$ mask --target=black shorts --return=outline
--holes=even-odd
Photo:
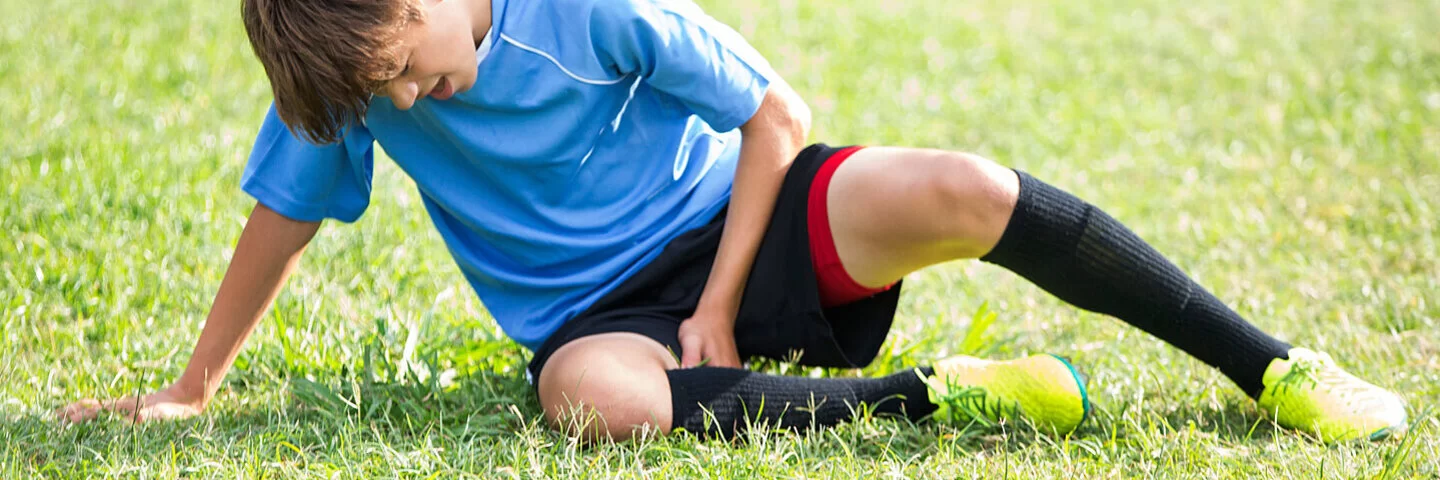
[[[900,285],[858,301],[822,309],[810,253],[807,213],[810,186],[817,171],[838,149],[817,143],[799,153],[784,180],[770,221],[749,276],[736,320],[735,341],[741,359],[757,356],[797,362],[809,366],[856,368],[868,365],[876,356],[890,328],[898,301]],[[708,224],[677,236],[653,261],[579,315],[562,325],[536,352],[528,368],[533,382],[538,384],[542,368],[550,356],[562,346],[583,336],[626,331],[654,339],[680,358],[679,324],[693,314],[714,262],[725,218],[724,210]]]

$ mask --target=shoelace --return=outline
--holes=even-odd
[[[1320,361],[1304,359],[1297,359],[1292,363],[1290,368],[1277,382],[1275,386],[1277,395],[1284,395],[1290,388],[1313,389],[1318,385],[1320,380],[1318,374],[1323,367]]]
[[[940,404],[979,422],[987,427],[992,425],[996,420],[1018,418],[1020,414],[1020,407],[1018,402],[1005,402],[997,397],[993,396],[983,387],[962,387],[954,383],[952,379],[946,377],[945,382],[946,386],[945,393],[937,395]]]
[[[1385,405],[1386,398],[1376,392],[1377,388],[1349,374],[1333,364],[1320,359],[1302,359],[1294,362],[1288,372],[1276,383],[1277,394],[1284,394],[1288,388],[1298,388],[1315,390],[1323,386],[1325,390],[1349,407],[1381,407]]]

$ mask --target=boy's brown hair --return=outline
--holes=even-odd
[[[423,12],[418,0],[243,0],[242,15],[251,44],[270,81],[278,114],[293,132],[314,143],[333,143],[338,141],[345,125],[362,119],[366,112],[371,95],[400,70],[399,33],[411,22],[423,21]]]

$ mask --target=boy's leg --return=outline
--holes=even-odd
[[[675,426],[692,432],[730,437],[747,423],[764,423],[781,428],[803,430],[812,427],[833,425],[851,418],[863,402],[875,414],[904,415],[916,420],[936,410],[928,400],[925,383],[911,370],[885,378],[819,379],[759,374],[742,369],[705,367],[679,369],[674,357],[659,342],[635,333],[607,333],[579,338],[556,351],[546,363],[538,383],[540,399],[548,421],[561,430],[593,440],[598,438],[629,439],[644,427],[666,434]]]
[[[1071,432],[1087,413],[1083,385],[1065,361],[1046,355],[995,363],[966,357],[944,360],[932,368],[909,369],[885,378],[811,378],[764,375],[743,370],[706,367],[678,370],[673,356],[681,349],[676,333],[680,320],[690,315],[708,276],[723,227],[723,216],[672,240],[660,256],[578,317],[568,322],[537,351],[531,367],[547,418],[559,428],[591,438],[629,438],[642,425],[663,433],[677,427],[695,433],[728,437],[752,424],[799,430],[835,424],[853,418],[857,411],[919,419],[933,412],[940,418],[998,420],[1022,417],[1046,431]],[[880,342],[855,341],[857,336],[869,338],[890,325],[895,295],[825,305],[823,290],[835,282],[812,269],[815,251],[826,251],[825,271],[833,273],[833,246],[827,246],[829,235],[808,219],[823,218],[824,195],[813,195],[843,157],[842,151],[816,144],[802,152],[787,175],[737,319],[737,346],[743,355],[777,356],[806,350],[802,361],[831,366],[868,362]],[[833,320],[829,331],[811,321]]]
[[[977,257],[1012,270],[1065,301],[1085,309],[1115,316],[1220,369],[1282,425],[1318,434],[1322,439],[1381,438],[1404,430],[1407,416],[1403,402],[1397,395],[1348,374],[1326,355],[1290,346],[1260,331],[1200,286],[1123,225],[1094,206],[1034,178],[972,155],[929,150],[877,148],[857,152],[837,168],[827,193],[829,220],[840,263],[860,289],[885,285],[914,269],[952,259]]]
[[[930,399],[934,390],[955,387],[954,395],[938,400],[965,411],[952,413],[962,422],[972,415],[988,420],[1016,420],[1023,406],[1026,417],[1043,430],[1069,433],[1087,414],[1082,387],[1067,363],[1050,356],[1038,356],[1006,362],[993,362],[963,357],[943,361],[937,368],[950,372],[945,385],[926,385],[926,377],[935,383],[935,368],[918,368],[879,378],[815,378],[761,374],[742,369],[707,367],[680,369],[662,343],[636,333],[604,333],[579,338],[558,349],[546,362],[538,383],[541,403],[548,421],[560,430],[591,440],[606,439],[625,440],[646,429],[666,434],[676,427],[697,434],[733,438],[736,432],[758,424],[799,431],[830,426],[850,420],[863,409],[872,415],[896,416],[919,420],[938,410]],[[977,396],[969,387],[981,387],[986,393]]]
[[[599,334],[580,338],[566,344],[549,357],[537,381],[540,400],[546,416],[553,426],[570,434],[578,434],[590,440],[609,437],[618,440],[629,439],[638,428],[647,427],[663,433],[671,429],[671,392],[665,371],[679,367],[674,358],[659,342],[639,334],[619,332]]]
[[[1252,397],[1261,394],[1265,369],[1274,358],[1284,358],[1290,346],[1262,332],[1235,313],[1134,234],[1100,210],[1064,192],[978,156],[952,152],[899,148],[867,148],[852,155],[835,172],[828,194],[831,225],[837,252],[846,271],[861,286],[881,286],[924,266],[960,258],[980,258],[1013,270],[1061,299],[1085,309],[1115,316],[1220,369]]]
[[[1360,381],[1321,360],[1303,360],[1304,354],[1260,372],[1238,369],[1207,354],[1227,348],[1247,358],[1285,356],[1284,345],[1244,322],[1122,226],[1092,206],[1044,184],[971,155],[907,149],[865,149],[845,161],[831,179],[828,194],[829,222],[844,270],[863,287],[885,285],[918,268],[949,259],[981,256],[1023,275],[1073,304],[1118,316],[1219,367],[1233,378],[1263,375],[1263,384],[1285,383],[1292,363],[1308,362],[1302,371],[1315,372],[1331,392],[1316,392],[1315,382],[1261,395],[1261,406],[1276,413],[1281,423],[1299,428],[1328,429],[1323,438],[1349,438],[1369,432],[1381,433],[1404,421],[1404,407],[1394,395]],[[609,333],[579,338],[563,346],[545,363],[538,383],[548,419],[562,427],[592,437],[629,438],[639,425],[667,432],[677,426],[693,432],[729,435],[752,421],[793,429],[830,425],[852,418],[855,405],[868,404],[873,412],[920,418],[936,408],[927,397],[939,393],[938,402],[965,409],[976,391],[985,396],[981,406],[1021,407],[1026,418],[1050,421],[1057,431],[1068,432],[1084,418],[1084,393],[1067,364],[1038,357],[998,363],[963,358],[948,360],[937,366],[955,398],[909,371],[880,379],[817,379],[770,376],[735,369],[703,368],[676,370],[674,358],[660,342],[637,334]],[[1333,392],[1366,392],[1358,405],[1354,395]],[[1298,418],[1286,422],[1286,404]],[[1248,341],[1234,342],[1234,335],[1249,336]],[[1186,292],[1181,301],[1174,302],[1176,291]]]

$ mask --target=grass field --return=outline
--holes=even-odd
[[[1090,478],[1438,478],[1440,462],[1440,279],[1440,0],[1318,0],[1175,2],[1159,0],[1021,1],[703,0],[710,12],[743,32],[810,102],[816,114],[814,139],[834,143],[894,144],[969,149],[1029,171],[1108,209],[1259,325],[1286,340],[1332,353],[1353,372],[1402,393],[1412,407],[1412,433],[1405,442],[1325,446],[1273,426],[1223,375],[1117,321],[1068,308],[1000,269],[972,262],[935,267],[909,277],[901,315],[880,360],[864,371],[816,371],[766,362],[766,371],[832,376],[878,374],[962,352],[1008,357],[1039,351],[1068,355],[1087,372],[1099,415],[1070,438],[867,419],[810,436],[762,432],[737,445],[670,437],[589,448],[545,428],[521,371],[528,354],[503,336],[459,275],[429,225],[410,182],[389,162],[377,162],[373,205],[356,225],[328,224],[248,346],[206,415],[193,421],[136,426],[115,419],[60,429],[48,412],[77,398],[141,393],[166,386],[182,369],[252,202],[236,186],[270,91],[239,26],[238,2],[57,0],[0,4],[0,203],[0,478],[64,477],[215,478],[569,477]],[[978,346],[960,342],[982,304],[999,316]]]

